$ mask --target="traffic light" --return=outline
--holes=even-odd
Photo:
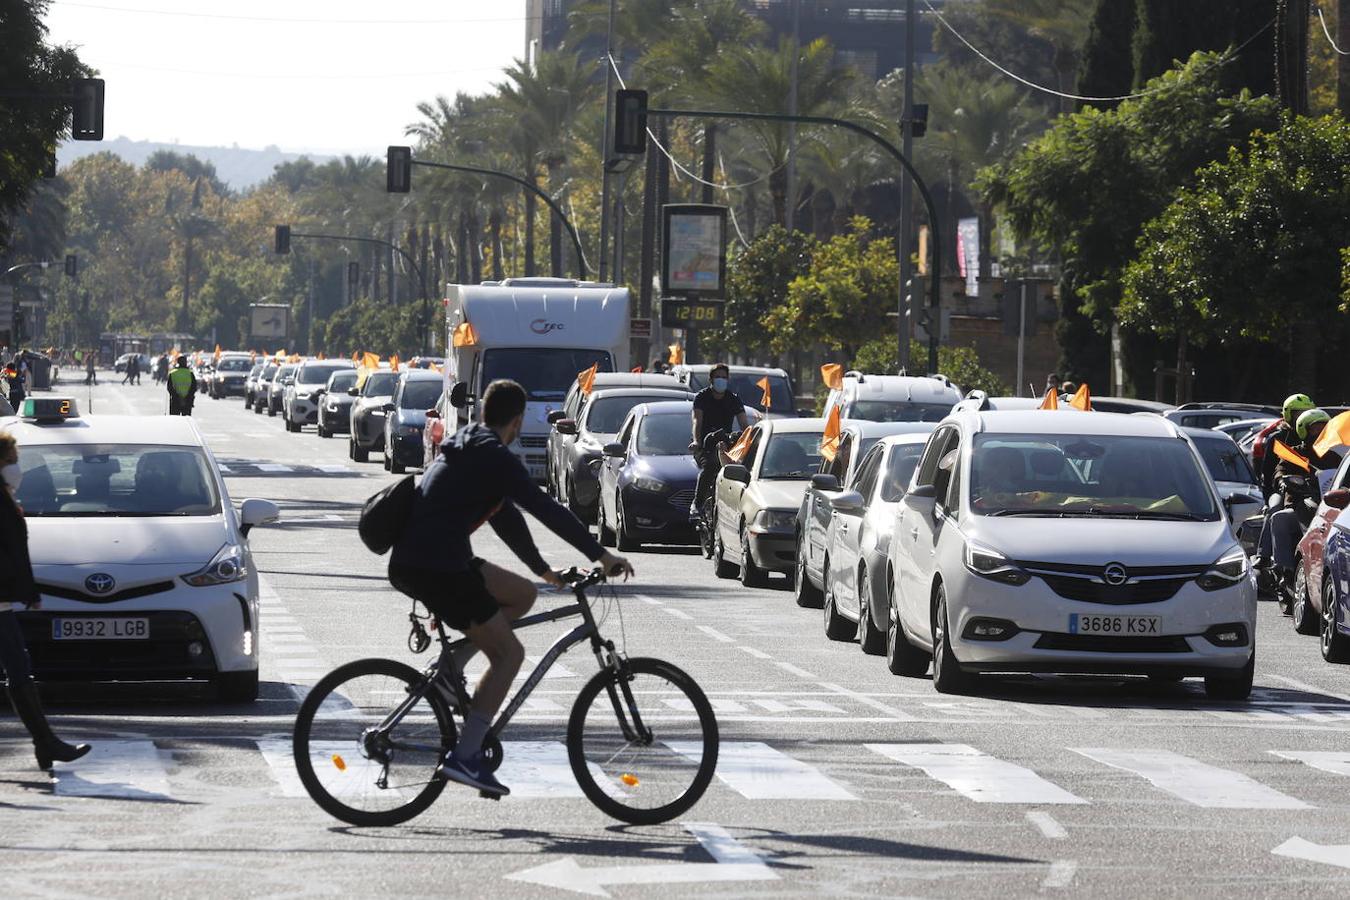
[[[923,137],[926,133],[929,111],[929,104],[924,103],[922,104],[913,104],[911,119],[912,137],[917,138]]]
[[[925,299],[925,277],[916,274],[911,276],[905,283],[905,298],[906,308],[911,311],[919,310],[923,306]]]
[[[411,186],[411,148],[406,146],[389,146],[387,150],[387,171],[386,190],[390,193],[409,193]]]
[[[85,78],[72,81],[73,107],[71,132],[73,140],[90,141],[103,141],[105,83],[103,79]]]
[[[276,225],[275,230],[274,248],[275,253],[281,255],[288,254],[290,250],[290,225]]]
[[[645,154],[647,142],[647,118],[648,92],[644,90],[622,89],[615,94],[615,111],[612,149],[614,154],[634,156]]]
[[[77,277],[78,271],[78,257],[74,254],[66,254],[64,262],[64,267],[65,275],[72,278]]]

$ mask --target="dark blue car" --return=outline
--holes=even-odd
[[[402,373],[391,402],[385,405],[385,431],[383,443],[383,460],[385,469],[396,474],[404,473],[407,467],[417,467],[423,464],[423,434],[427,410],[434,407],[443,389],[443,375],[426,369],[409,369]]]
[[[689,513],[698,474],[697,466],[689,450],[692,422],[692,403],[685,400],[644,403],[631,410],[613,443],[607,445],[598,464],[600,485],[598,515],[601,544],[631,551],[644,543],[694,544],[696,540]]]
[[[1350,662],[1350,519],[1341,514],[1330,525],[1323,553],[1321,652],[1326,661],[1336,663]]]

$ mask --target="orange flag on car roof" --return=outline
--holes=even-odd
[[[1044,410],[1058,410],[1059,406],[1057,389],[1051,388],[1046,391],[1044,399],[1038,408]]]
[[[1074,408],[1083,411],[1092,411],[1091,399],[1088,385],[1084,382],[1078,389],[1068,404]]]
[[[839,364],[826,364],[821,366],[820,370],[823,382],[829,389],[836,390],[842,388],[843,374],[843,367]]]
[[[684,351],[682,346],[677,342],[668,345],[668,363],[672,365],[679,365],[683,363],[684,359]]]
[[[393,354],[389,357],[390,367],[391,371],[398,372],[400,361],[398,354]]]
[[[631,373],[637,374],[641,374],[644,370],[643,366],[639,365],[631,369]]]
[[[380,357],[376,354],[368,352],[364,352],[362,356],[362,366],[368,369],[379,369]]]
[[[837,403],[831,410],[823,432],[820,447],[822,456],[830,461],[834,460],[839,447],[841,431],[840,407]]]
[[[771,390],[768,374],[755,384],[762,388],[762,395],[760,405],[767,410],[771,407]]]
[[[322,361],[326,359],[324,352],[320,352],[317,357],[317,359]]]
[[[751,445],[753,429],[747,428],[742,433],[739,439],[735,445],[727,451],[728,457],[737,463],[742,462]]]
[[[1350,445],[1350,410],[1339,414],[1330,420],[1314,445],[1315,452],[1319,455],[1323,455],[1339,445]]]
[[[588,395],[593,391],[595,378],[598,368],[598,361],[590,367],[578,373],[577,379],[581,392]]]

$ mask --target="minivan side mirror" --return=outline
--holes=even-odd
[[[466,409],[475,399],[469,392],[469,387],[467,383],[463,382],[458,382],[452,387],[450,395],[450,401],[451,405],[458,409]]]
[[[751,479],[749,470],[743,465],[737,464],[727,464],[722,469],[722,475],[728,480],[748,485]]]
[[[814,475],[810,478],[810,484],[811,488],[822,491],[828,491],[832,492],[840,490],[840,485],[838,479],[835,475],[823,473]]]
[[[272,501],[260,499],[247,499],[242,502],[239,512],[240,530],[242,535],[247,536],[249,532],[254,526],[276,522],[280,516],[280,508]]]

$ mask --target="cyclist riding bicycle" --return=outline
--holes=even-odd
[[[737,395],[729,389],[729,367],[725,364],[717,364],[709,371],[711,384],[696,395],[693,402],[691,442],[689,448],[694,454],[699,470],[694,500],[690,510],[691,516],[696,518],[714,485],[722,464],[720,454],[704,447],[705,438],[717,432],[743,431],[749,423],[744,405]]]
[[[482,423],[468,425],[446,439],[415,490],[412,513],[390,556],[389,575],[392,586],[423,604],[446,625],[464,632],[474,648],[456,661],[461,669],[474,649],[483,651],[489,664],[477,686],[458,741],[437,770],[443,777],[500,796],[510,791],[495,778],[482,753],[483,740],[522,663],[525,653],[510,624],[528,613],[538,593],[534,585],[526,579],[475,556],[469,536],[486,521],[532,573],[556,588],[563,584],[540,555],[519,509],[524,509],[608,573],[634,574],[628,560],[605,551],[578,518],[539,489],[509,446],[521,432],[526,403],[526,391],[515,381],[499,380],[489,384],[482,401]]]

